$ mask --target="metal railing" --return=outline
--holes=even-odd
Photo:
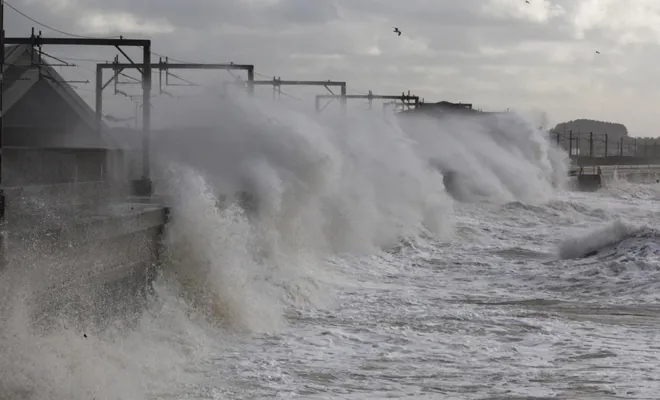
[[[622,161],[633,161],[629,158],[634,158],[644,162],[639,164],[647,164],[647,160],[660,159],[660,139],[656,138],[639,138],[617,135],[618,136],[588,132],[575,132],[571,131],[563,132],[553,130],[549,132],[550,139],[556,142],[558,146],[567,151],[572,158],[581,158],[585,157],[596,158],[608,158],[613,159],[617,157]]]

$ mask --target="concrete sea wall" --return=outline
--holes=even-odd
[[[107,159],[89,157],[90,151],[68,152],[59,174],[52,171],[38,160],[52,161],[53,154],[62,155],[61,151],[47,153],[30,150],[29,156],[25,151],[17,151],[5,162],[6,170],[11,171],[5,190],[6,202],[0,278],[13,279],[27,288],[27,299],[33,322],[48,324],[63,316],[86,325],[93,323],[99,327],[110,322],[116,317],[124,318],[129,310],[137,310],[143,303],[160,261],[160,249],[162,234],[168,219],[168,208],[148,199],[135,200],[130,198],[130,184],[117,171],[107,167]],[[72,157],[80,162],[71,166]],[[33,163],[24,164],[27,156]],[[22,167],[32,170],[20,172]]]

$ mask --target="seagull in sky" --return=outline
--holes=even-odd
[[[398,36],[401,36],[402,32],[396,27],[393,27],[394,31],[393,29],[393,32],[398,34]]]

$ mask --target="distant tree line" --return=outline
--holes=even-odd
[[[572,121],[560,123],[550,130],[550,138],[572,155],[592,156],[596,157],[613,156],[660,157],[660,138],[644,137],[629,137],[627,128],[624,124],[584,119],[578,119]]]

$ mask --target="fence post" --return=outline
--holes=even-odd
[[[589,141],[589,156],[592,157],[593,157],[593,132],[590,132]]]
[[[646,140],[644,140],[643,144],[644,148],[644,152],[643,153],[645,158],[648,158],[648,141]]]
[[[608,147],[608,134],[605,134],[605,140],[604,147],[605,157],[607,158],[609,156]]]
[[[569,133],[569,156],[573,156],[572,145],[573,147],[573,141],[572,130],[570,130]]]
[[[619,148],[620,152],[620,156],[623,157],[623,148],[624,136],[621,136],[620,140],[620,144]]]

